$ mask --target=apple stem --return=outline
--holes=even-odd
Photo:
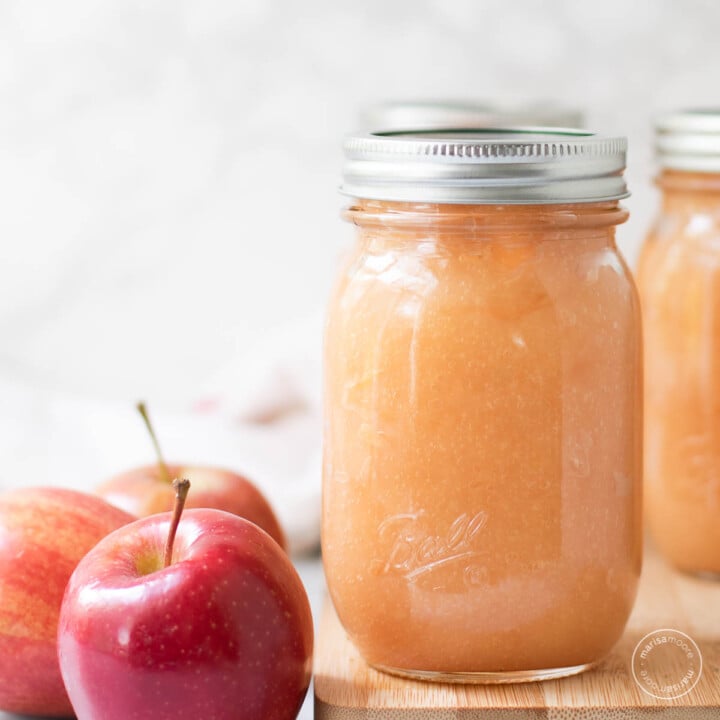
[[[161,474],[161,479],[169,484],[172,482],[168,467],[164,460],[162,452],[155,432],[147,411],[146,405],[142,402],[138,402],[136,408],[142,417],[152,441],[156,452],[158,466]]]
[[[187,479],[174,479],[172,484],[176,492],[173,513],[164,552],[164,562],[163,567],[166,568],[171,565],[174,541],[190,486],[190,481]]]

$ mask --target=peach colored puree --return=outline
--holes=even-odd
[[[367,202],[347,214],[359,227],[356,245],[345,265],[331,301],[326,333],[323,553],[330,592],[343,625],[364,657],[372,664],[401,669],[446,672],[537,670],[579,665],[601,659],[619,638],[633,604],[641,561],[640,500],[641,444],[641,360],[639,313],[634,284],[614,244],[614,226],[627,216],[615,203],[555,206],[416,206]]]
[[[645,319],[646,369],[646,481],[647,515],[654,538],[661,551],[677,566],[688,571],[720,573],[720,176],[665,171],[659,181],[665,192],[663,211],[643,249],[638,277]]]

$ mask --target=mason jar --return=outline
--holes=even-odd
[[[657,121],[657,144],[660,169],[657,182],[662,194],[660,210],[643,248],[639,264],[638,281],[644,313],[646,359],[646,480],[647,516],[652,535],[661,552],[678,568],[692,573],[720,575],[720,110],[671,113]]]
[[[468,100],[426,99],[381,102],[365,108],[361,114],[360,121],[363,128],[373,131],[396,132],[480,128],[489,128],[515,126],[536,126],[574,128],[582,127],[584,123],[583,113],[579,109],[560,105],[548,101],[511,105]]]
[[[639,306],[633,281],[615,243],[615,229],[628,215],[618,201],[628,195],[623,177],[626,141],[583,132],[489,131],[357,135],[346,141],[343,193],[350,198],[344,217],[356,227],[355,246],[342,267],[329,304],[325,336],[322,552],[329,590],[340,621],[365,660],[379,670],[437,681],[510,682],[558,677],[582,671],[605,656],[621,634],[634,602],[641,563],[641,348]]]

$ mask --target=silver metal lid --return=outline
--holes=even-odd
[[[583,114],[579,110],[557,106],[549,102],[536,103],[519,106],[506,106],[488,103],[476,103],[465,101],[437,100],[417,100],[380,103],[365,109],[361,114],[361,126],[372,131],[406,131],[523,126],[564,127],[578,128],[583,126]]]
[[[665,168],[699,172],[720,172],[720,109],[697,109],[666,114],[657,118],[655,123],[656,135],[656,151],[659,164]]]
[[[545,128],[508,129],[483,129],[396,133],[363,133],[349,136],[344,143],[345,159],[341,192],[351,197],[396,201],[466,204],[542,204],[599,202],[621,199],[629,195],[623,175],[626,157],[626,138],[606,137],[578,130],[556,130]]]

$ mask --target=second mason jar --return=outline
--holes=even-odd
[[[617,201],[627,195],[623,177],[626,141],[583,133],[493,130],[361,135],[346,140],[343,192],[352,199],[344,215],[357,228],[354,248],[343,265],[330,304],[326,327],[323,519],[323,555],[329,589],[341,622],[365,659],[380,670],[426,679],[491,682],[534,680],[577,673],[601,659],[620,637],[634,601],[641,562],[641,351],[639,309],[634,284],[615,243],[615,226],[628,216]]]
[[[646,501],[648,523],[660,551],[676,566],[685,571],[720,578],[720,110],[698,110],[666,114],[656,121],[659,172],[657,183],[662,192],[662,207],[644,246],[639,265],[638,283],[642,299],[645,323],[646,371]]]

